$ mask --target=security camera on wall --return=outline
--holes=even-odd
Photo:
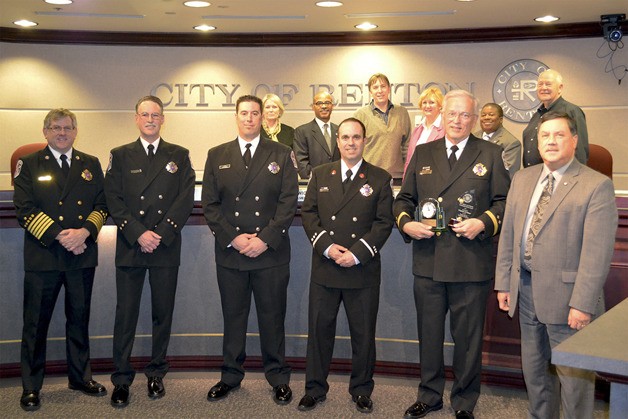
[[[626,16],[625,14],[611,14],[607,15],[601,15],[601,24],[603,28],[603,36],[607,41],[614,42],[618,42],[622,39],[623,35],[621,25],[624,20]]]

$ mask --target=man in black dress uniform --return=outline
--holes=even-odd
[[[202,203],[205,217],[214,236],[218,286],[220,291],[224,324],[222,379],[208,391],[208,401],[219,400],[238,387],[244,376],[243,364],[245,359],[246,333],[252,293],[256,304],[262,355],[266,379],[273,388],[274,401],[279,404],[288,404],[293,396],[289,386],[290,369],[285,360],[285,333],[284,328],[290,256],[289,229],[296,210],[298,191],[298,180],[294,155],[286,145],[260,137],[262,104],[260,99],[254,96],[243,96],[238,99],[236,105],[237,138],[209,150],[203,178]]]
[[[376,358],[375,335],[379,298],[381,265],[379,252],[389,236],[393,225],[391,177],[388,172],[363,160],[362,156],[366,139],[366,129],[361,121],[350,117],[339,125],[337,142],[341,157],[340,161],[323,165],[314,169],[302,208],[303,226],[313,246],[308,315],[309,320],[305,393],[299,404],[299,410],[310,410],[325,399],[329,387],[327,379],[333,352],[337,315],[341,301],[345,308],[351,333],[352,369],[349,390],[358,411],[368,414],[374,408],[370,397],[374,387],[373,376]]]
[[[98,258],[97,236],[107,217],[102,168],[97,158],[74,149],[73,144],[77,135],[77,122],[75,114],[66,109],[53,109],[45,116],[43,133],[49,145],[44,149],[21,158],[17,164],[14,176],[14,202],[19,223],[25,229],[24,248],[24,305],[21,362],[23,392],[20,403],[23,410],[32,411],[40,408],[39,393],[43,383],[46,352],[46,339],[51,317],[61,287],[65,287],[66,342],[69,388],[94,396],[106,395],[105,387],[93,380],[90,364],[89,337],[88,330],[92,289]]]
[[[451,332],[454,342],[453,365],[454,379],[450,401],[457,418],[473,418],[473,411],[480,394],[480,383],[482,339],[487,298],[491,289],[490,281],[494,274],[493,249],[493,236],[499,233],[509,186],[510,178],[502,160],[502,147],[471,135],[471,131],[477,120],[478,105],[475,97],[466,91],[456,90],[446,94],[443,104],[443,119],[445,123],[445,138],[418,146],[410,162],[400,193],[396,197],[393,208],[399,230],[405,241],[413,245],[414,291],[420,347],[421,379],[417,401],[406,410],[404,418],[420,418],[443,407],[442,397],[445,383],[444,356],[445,321],[448,310],[450,315]],[[426,219],[415,220],[414,214],[417,207],[427,219],[436,208],[437,203],[444,211],[445,223],[452,219],[452,227],[440,232],[434,231]]]
[[[148,378],[148,396],[153,399],[162,397],[165,393],[163,378],[168,370],[166,355],[170,337],[181,250],[181,232],[193,208],[195,176],[187,149],[165,141],[159,134],[164,121],[163,104],[158,97],[146,96],[137,101],[135,121],[141,135],[136,141],[112,150],[105,180],[105,192],[111,215],[118,227],[116,250],[116,282],[117,300],[113,342],[113,357],[115,369],[111,379],[115,386],[111,401],[113,407],[124,407],[128,404],[129,388],[136,376],[130,360],[139,313],[142,290],[147,272],[151,289],[152,324],[152,351],[151,360],[145,368],[145,374]]]

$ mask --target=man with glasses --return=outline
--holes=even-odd
[[[146,96],[137,101],[135,121],[141,136],[135,141],[112,150],[105,180],[105,192],[111,215],[118,227],[116,250],[116,281],[117,301],[113,340],[113,358],[115,369],[111,379],[115,387],[110,401],[114,407],[124,407],[128,404],[129,388],[136,375],[130,361],[139,313],[142,291],[147,271],[151,290],[152,324],[152,350],[151,359],[144,372],[148,378],[148,396],[152,399],[163,397],[165,393],[163,378],[169,369],[166,357],[170,334],[180,260],[181,242],[181,231],[193,209],[195,176],[187,149],[164,141],[160,136],[160,129],[164,122],[163,103],[156,96]]]
[[[23,393],[20,400],[21,408],[30,412],[40,408],[39,393],[43,384],[46,355],[46,336],[57,298],[62,285],[65,289],[66,342],[69,388],[93,396],[104,396],[107,392],[104,386],[92,380],[88,330],[92,289],[98,258],[97,236],[107,217],[103,184],[102,168],[97,158],[72,148],[78,132],[76,116],[67,109],[53,109],[45,116],[43,134],[49,144],[44,149],[23,157],[18,161],[14,175],[14,202],[18,221],[25,230],[24,247],[24,319],[21,350],[21,364]]]
[[[338,126],[330,122],[331,115],[334,107],[334,99],[327,91],[321,91],[315,95],[311,106],[315,114],[315,118],[310,122],[296,128],[293,147],[297,160],[299,176],[303,179],[309,179],[312,169],[323,164],[338,160],[340,156],[336,141]]]
[[[411,159],[403,185],[394,203],[393,210],[399,230],[407,243],[413,243],[413,261],[414,291],[420,347],[421,377],[417,401],[405,411],[405,418],[420,418],[443,407],[442,399],[445,382],[444,353],[445,321],[448,310],[450,315],[450,330],[454,341],[453,360],[454,381],[450,401],[457,418],[471,418],[480,393],[480,377],[482,357],[482,337],[486,303],[494,271],[492,237],[499,233],[510,181],[509,175],[503,164],[501,146],[477,138],[470,133],[477,120],[478,103],[475,97],[466,91],[456,90],[445,95],[443,106],[443,118],[445,122],[445,137],[419,146]],[[446,224],[442,230],[438,228],[438,214]]]

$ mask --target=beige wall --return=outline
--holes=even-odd
[[[341,84],[364,84],[373,72],[382,72],[388,75],[392,83],[417,83],[422,86],[431,82],[471,87],[481,102],[492,101],[493,82],[502,68],[513,61],[524,59],[538,60],[562,73],[565,79],[564,97],[582,107],[587,116],[590,142],[606,146],[614,156],[614,179],[616,190],[628,190],[628,83],[618,86],[617,81],[604,71],[607,59],[595,58],[602,38],[586,39],[440,45],[333,47],[201,48],[13,44],[0,42],[0,190],[11,190],[9,161],[12,150],[25,143],[42,141],[42,121],[47,111],[54,107],[66,107],[77,113],[79,124],[77,148],[99,157],[103,166],[107,165],[109,149],[136,139],[137,131],[133,121],[133,107],[136,100],[161,83],[209,84],[240,85],[233,98],[249,93],[259,84],[293,84],[298,89],[287,105],[283,122],[295,127],[312,119],[313,115],[309,107],[313,84],[329,84],[338,89]],[[166,123],[162,133],[164,138],[189,148],[200,181],[207,149],[235,137],[234,108],[225,104],[225,96],[216,88],[214,94],[208,89],[204,106],[198,106],[198,88],[187,98],[188,106],[176,106],[177,95],[166,109]],[[353,113],[357,104],[336,107],[332,119],[337,122]],[[352,86],[347,102],[369,101],[366,90],[360,95],[360,87]],[[416,102],[419,92],[415,85],[409,96],[411,117],[417,114]],[[505,126],[519,138],[525,124],[506,121]],[[615,64],[627,64],[628,53],[620,49],[614,58]],[[403,93],[393,95],[394,103],[404,101]],[[167,100],[166,89],[159,89],[160,96]]]

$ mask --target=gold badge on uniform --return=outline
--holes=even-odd
[[[486,167],[486,166],[481,163],[479,163],[474,166],[473,171],[477,176],[484,176],[488,171]]]
[[[91,172],[87,169],[86,169],[81,173],[81,177],[85,180],[89,182],[90,181],[93,179],[93,176]]]
[[[361,187],[360,192],[363,196],[367,197],[373,194],[373,188],[368,184],[366,184]]]
[[[432,174],[432,171],[431,166],[424,166],[419,173],[419,175],[423,175]]]
[[[168,172],[173,174],[177,172],[178,171],[178,167],[176,163],[172,161],[171,161],[165,167]]]
[[[275,174],[279,173],[280,169],[280,167],[277,162],[273,162],[269,164],[268,169],[272,174]]]

